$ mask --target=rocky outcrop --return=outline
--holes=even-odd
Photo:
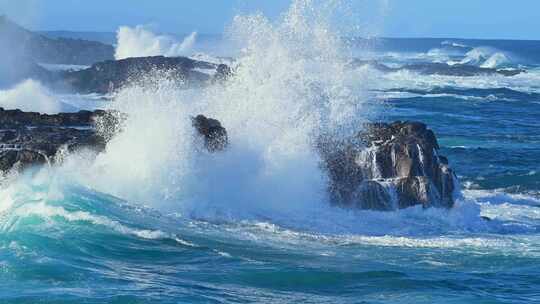
[[[19,171],[29,167],[53,162],[57,160],[56,156],[63,151],[70,152],[86,149],[94,151],[98,153],[104,151],[108,138],[108,134],[96,131],[100,129],[116,132],[121,132],[121,121],[126,119],[125,115],[115,112],[107,112],[102,110],[90,111],[81,111],[74,113],[62,113],[51,115],[32,112],[24,112],[20,110],[5,110],[0,107],[0,173],[5,174],[13,169]],[[223,151],[227,146],[228,142],[226,130],[219,121],[202,115],[192,118],[193,125],[202,140],[203,147],[211,152]]]
[[[218,78],[225,79],[230,73],[228,66],[199,61],[184,57],[174,57],[154,56],[150,57],[129,58],[120,60],[114,60],[97,63],[87,69],[76,71],[69,71],[63,74],[63,78],[65,83],[76,91],[82,93],[109,93],[131,84],[136,84],[141,82],[147,87],[152,85],[152,76],[164,77],[179,84],[187,86],[201,85],[212,79],[209,73],[204,73],[200,71],[213,71]]]
[[[334,204],[345,207],[389,211],[414,206],[451,208],[454,203],[454,193],[458,186],[454,173],[450,167],[446,158],[438,154],[439,147],[435,134],[421,122],[399,122],[389,123],[372,123],[364,125],[362,131],[345,140],[336,140],[333,136],[321,137],[317,147],[322,159],[322,165],[329,177],[329,192]],[[51,115],[15,110],[5,110],[0,107],[0,171],[5,173],[13,169],[21,170],[30,166],[53,162],[60,151],[74,151],[82,149],[90,149],[97,152],[104,151],[108,139],[103,137],[95,129],[100,126],[121,132],[121,122],[125,117],[116,113],[101,111],[84,111]],[[218,120],[201,115],[192,117],[192,124],[203,148],[212,153],[223,151],[229,145],[227,131]]]
[[[12,169],[21,170],[31,166],[45,164],[53,161],[55,156],[62,150],[71,151],[82,149],[90,149],[100,153],[105,147],[105,140],[95,132],[93,126],[96,120],[109,115],[104,111],[82,111],[75,113],[62,113],[54,115],[50,115],[31,112],[25,112],[18,110],[5,110],[0,107],[0,171],[6,173]]]
[[[449,166],[446,158],[438,154],[439,145],[433,131],[429,130],[426,125],[418,122],[398,122],[389,124],[383,123],[366,124],[363,130],[351,139],[341,141],[325,138],[320,141],[319,146],[323,160],[323,165],[328,173],[330,182],[329,189],[333,202],[338,205],[363,209],[388,210],[400,209],[418,205],[425,207],[438,207],[451,208],[454,203],[454,192],[457,187],[454,173]]]

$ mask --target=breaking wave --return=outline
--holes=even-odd
[[[35,111],[50,114],[55,114],[63,110],[63,105],[58,101],[57,97],[38,81],[29,79],[20,83],[11,89],[0,91],[0,106],[6,109],[19,109],[25,111]]]
[[[74,180],[100,191],[162,210],[193,214],[197,217],[205,217],[209,214],[226,214],[240,219],[255,218],[275,213],[283,214],[301,212],[326,203],[326,178],[319,166],[320,160],[313,148],[316,138],[323,133],[339,134],[352,132],[349,126],[357,126],[369,117],[369,109],[362,104],[362,88],[347,78],[346,49],[336,31],[332,29],[327,10],[313,11],[309,1],[297,1],[280,22],[272,22],[260,14],[236,17],[228,32],[242,51],[236,62],[235,75],[225,82],[200,89],[182,90],[164,79],[159,79],[157,86],[131,86],[119,92],[110,108],[128,114],[121,131],[112,137],[105,151],[94,160],[86,162],[88,170],[77,170],[84,161],[85,155],[74,155],[66,161],[60,170]],[[231,145],[227,151],[215,155],[199,151],[189,117],[200,113],[220,120],[227,130]]]

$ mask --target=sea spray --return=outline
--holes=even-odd
[[[7,109],[19,109],[23,111],[32,111],[50,114],[54,114],[59,113],[62,109],[62,104],[53,93],[38,81],[29,79],[20,83],[11,89],[5,90],[0,90],[0,107]]]
[[[194,32],[185,37],[183,41],[178,41],[173,37],[165,35],[157,35],[144,26],[139,25],[134,28],[123,26],[118,29],[117,36],[117,44],[115,52],[115,58],[118,60],[133,57],[158,56],[158,55],[170,57],[179,56],[189,56],[196,41],[197,33]]]
[[[77,183],[99,192],[111,194],[135,204],[144,204],[163,211],[211,220],[267,220],[283,226],[334,233],[351,232],[373,233],[404,230],[415,232],[418,226],[403,222],[403,218],[424,214],[423,218],[435,218],[443,226],[469,226],[459,218],[476,218],[480,224],[478,209],[465,206],[452,211],[440,210],[423,213],[421,209],[399,212],[395,215],[381,215],[377,212],[353,212],[331,207],[328,201],[326,175],[320,168],[320,159],[313,147],[320,135],[345,136],[357,131],[362,122],[368,119],[371,109],[363,101],[362,84],[358,82],[358,75],[347,73],[347,49],[324,12],[314,9],[311,1],[296,1],[279,22],[273,23],[260,14],[236,17],[228,32],[231,39],[236,39],[242,50],[236,61],[233,76],[226,81],[203,88],[182,90],[172,81],[150,75],[147,86],[143,80],[121,90],[109,108],[126,115],[119,132],[112,135],[105,152],[96,156],[88,152],[69,156],[61,166],[52,170],[62,176],[61,180]],[[225,152],[210,154],[198,149],[190,117],[198,114],[219,119],[228,132],[231,145]],[[369,227],[380,221],[390,222],[387,228]],[[371,219],[358,224],[358,216]],[[432,231],[445,231],[435,224]]]
[[[202,214],[208,211],[220,213],[242,213],[240,217],[292,211],[300,212],[326,202],[326,178],[319,165],[320,161],[313,145],[321,134],[349,134],[367,118],[367,109],[362,107],[360,86],[347,82],[346,74],[347,52],[337,31],[332,28],[328,12],[315,10],[312,1],[295,1],[279,22],[274,23],[259,14],[236,17],[227,34],[243,49],[236,61],[234,75],[227,81],[201,89],[181,90],[165,79],[150,79],[152,86],[136,85],[123,89],[111,105],[111,109],[125,113],[127,118],[119,133],[112,138],[103,154],[99,155],[81,181],[101,191],[134,201],[172,210]],[[231,145],[227,151],[215,155],[197,151],[190,116],[203,114],[221,121],[228,132]]]

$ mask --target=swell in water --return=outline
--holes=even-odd
[[[132,86],[120,91],[108,107],[128,114],[121,133],[113,134],[106,151],[95,157],[89,152],[66,156],[62,165],[38,169],[4,179],[0,193],[0,296],[6,299],[105,302],[121,301],[198,302],[238,301],[257,302],[350,302],[362,296],[366,301],[391,302],[400,297],[406,302],[486,298],[505,299],[496,289],[506,281],[518,282],[508,290],[533,301],[540,254],[538,199],[534,194],[510,193],[491,188],[467,187],[452,210],[412,208],[395,212],[353,211],[331,207],[326,196],[326,177],[312,148],[314,139],[323,132],[339,136],[353,132],[361,122],[390,114],[386,103],[372,101],[372,94],[404,93],[396,88],[407,88],[420,95],[439,94],[439,84],[451,83],[459,89],[491,89],[499,85],[521,92],[535,92],[534,73],[506,78],[501,76],[455,77],[419,75],[402,72],[384,74],[360,69],[351,71],[347,67],[350,51],[331,24],[332,13],[308,1],[296,1],[279,22],[272,22],[260,14],[236,17],[228,32],[241,51],[234,62],[235,74],[230,80],[202,89],[181,90],[163,78],[157,86]],[[220,120],[227,129],[231,145],[227,151],[211,155],[200,150],[189,117],[201,113]],[[396,100],[393,111],[413,110],[412,118],[422,114],[422,107],[401,108],[407,99]],[[443,150],[462,144],[453,142],[442,129]],[[471,164],[461,164],[458,157],[450,159],[464,175]],[[493,267],[506,275],[499,281],[486,268]],[[441,94],[468,95],[453,90]],[[436,112],[429,125],[442,118]],[[421,295],[436,290],[428,300]],[[485,93],[468,92],[477,98]]]

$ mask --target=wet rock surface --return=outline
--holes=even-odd
[[[323,166],[329,174],[329,189],[333,202],[341,206],[364,209],[385,210],[392,210],[405,208],[418,205],[425,207],[436,207],[451,208],[454,203],[454,192],[457,186],[455,176],[445,157],[438,155],[439,146],[435,134],[422,123],[418,122],[399,122],[389,123],[375,123],[365,124],[363,130],[348,140],[338,142],[334,140],[322,139],[319,146],[323,160]]]
[[[20,110],[6,110],[0,107],[0,172],[4,174],[12,170],[21,170],[36,165],[41,165],[54,162],[57,155],[63,151],[70,152],[86,149],[99,153],[105,150],[107,140],[111,138],[106,133],[96,131],[100,128],[104,128],[113,132],[121,132],[121,121],[126,119],[124,114],[100,110],[92,111],[81,111],[74,113],[61,113],[52,115],[33,112],[24,112]],[[206,117],[202,114],[192,118],[193,125],[203,143],[203,147],[210,152],[224,151],[228,144],[227,131],[218,120]]]
[[[6,173],[12,169],[21,170],[34,165],[40,165],[54,161],[54,157],[62,150],[71,151],[82,149],[89,149],[99,152],[105,149],[105,140],[97,134],[93,127],[97,119],[109,115],[104,111],[82,111],[75,113],[63,113],[52,115],[16,110],[5,110],[0,107],[0,171]]]

